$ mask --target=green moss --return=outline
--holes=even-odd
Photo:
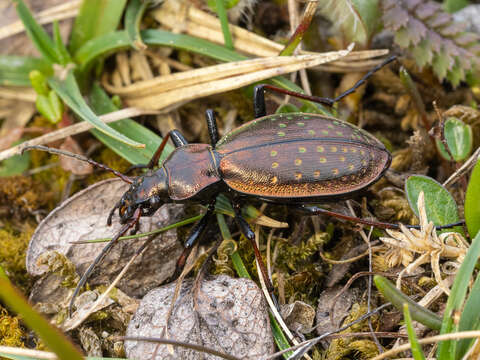
[[[8,314],[7,310],[0,306],[0,345],[4,346],[19,347],[24,347],[24,344],[22,340],[26,338],[26,334],[20,325],[18,317],[13,317]]]
[[[8,227],[0,229],[0,265],[4,268],[10,279],[12,281],[24,291],[30,284],[29,278],[26,272],[25,259],[28,243],[35,229],[27,223],[26,223],[21,231],[14,230]]]

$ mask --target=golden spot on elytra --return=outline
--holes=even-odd
[[[360,151],[361,155],[365,155],[365,151],[363,150]]]
[[[339,158],[341,162],[345,162],[346,158],[343,156],[342,156]]]
[[[350,170],[354,170],[354,165],[353,164],[349,164],[348,169]]]
[[[336,134],[339,136],[343,136],[343,133],[340,131],[336,131]]]
[[[322,134],[327,135],[328,135],[329,131],[328,133],[328,130],[322,130]]]
[[[306,120],[310,119],[312,117],[306,116],[302,117]]]
[[[278,167],[280,165],[276,162],[273,162],[271,167],[274,169]]]
[[[274,184],[276,184],[278,181],[278,177],[277,176],[273,176],[271,179],[271,183]]]
[[[332,122],[336,125],[340,125],[341,123],[340,122],[335,120],[335,121]]]
[[[330,129],[333,129],[335,127],[331,124],[329,124],[326,126]]]
[[[306,148],[304,147],[299,147],[298,149],[299,153],[305,153],[306,152]]]
[[[302,174],[298,172],[296,174],[295,172],[295,177],[298,181],[299,180],[302,178]]]
[[[274,157],[279,153],[277,151],[273,150],[270,152],[270,156],[273,157]]]
[[[306,124],[302,122],[301,122],[297,122],[297,125],[301,127],[302,127]]]
[[[320,163],[326,163],[327,159],[324,157],[320,157],[319,159]]]
[[[281,128],[285,128],[287,125],[283,123],[281,123],[277,125]]]
[[[318,178],[320,175],[320,171],[316,170],[315,172],[314,170],[314,177]]]
[[[288,120],[292,120],[293,118],[293,116],[289,115],[290,116],[286,116],[286,117]]]
[[[356,135],[353,134],[349,137],[352,139],[356,139]]]
[[[332,151],[330,152],[337,152],[337,147],[335,146],[331,146],[330,150]]]
[[[366,160],[362,160],[362,165],[365,166],[367,165],[367,161]]]
[[[295,165],[299,166],[300,165],[302,164],[302,160],[297,158],[296,160],[295,158]]]
[[[317,133],[313,130],[311,129],[307,131],[309,132],[308,133],[311,135],[315,135]]]
[[[332,172],[334,175],[338,175],[339,173],[339,169],[338,168],[334,168],[333,170],[332,168]]]
[[[285,132],[281,131],[277,132],[277,134],[280,138],[281,137],[285,136]]]
[[[317,145],[317,152],[324,152],[324,147],[319,145],[318,147]]]
[[[356,153],[357,151],[357,149],[356,148],[352,148],[349,150],[353,153]]]
[[[341,179],[344,183],[345,182],[348,180],[348,177],[346,176],[342,176]]]
[[[348,152],[348,148],[347,147],[343,147],[342,150],[345,154],[346,153]]]

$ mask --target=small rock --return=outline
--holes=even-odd
[[[261,291],[253,281],[246,279],[235,279],[222,275],[201,282],[200,289],[195,289],[194,282],[188,279],[184,282],[168,324],[168,338],[189,343],[202,345],[241,358],[258,358],[273,352],[274,346],[266,304]],[[153,290],[144,297],[136,313],[128,326],[127,337],[165,337],[166,318],[170,308],[175,287],[173,283]],[[174,347],[174,354],[170,353],[167,346],[149,342],[125,341],[126,357],[134,359],[153,359],[152,355],[156,352],[154,359],[219,359],[217,357],[181,347]]]
[[[301,301],[295,301],[294,303],[282,306],[281,311],[281,315],[289,329],[295,332],[299,332],[305,334],[310,332],[312,328],[315,317],[315,310],[312,306]]]

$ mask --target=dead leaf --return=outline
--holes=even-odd
[[[60,162],[61,166],[65,171],[70,172],[76,175],[87,175],[93,173],[93,166],[87,162],[78,160],[70,157],[64,156],[60,156]],[[69,136],[64,141],[60,147],[61,150],[67,151],[75,154],[84,155],[84,153],[82,149],[79,145],[73,138]]]
[[[95,184],[73,196],[54,210],[40,223],[31,239],[28,249],[26,263],[28,272],[32,275],[37,276],[42,274],[47,270],[36,265],[37,258],[46,251],[53,250],[66,255],[74,264],[78,273],[82,274],[106,243],[84,244],[69,244],[74,241],[111,237],[120,229],[118,215],[114,215],[112,227],[107,227],[106,220],[109,212],[127,189],[129,185],[118,179],[109,179]],[[119,283],[119,288],[130,296],[142,296],[150,289],[160,284],[174,273],[176,261],[182,251],[182,247],[178,241],[175,229],[159,235],[139,258],[133,264],[131,270]],[[118,273],[142,244],[142,240],[121,240],[105,258],[89,280],[90,285],[107,284]],[[172,223],[178,221],[184,208],[180,205],[166,205],[158,210],[152,217],[143,217],[140,221],[140,232],[150,231]]]

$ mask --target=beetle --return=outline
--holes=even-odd
[[[118,210],[122,228],[103,249],[81,278],[70,302],[70,311],[76,296],[91,272],[121,236],[131,228],[137,229],[140,217],[153,215],[164,203],[200,203],[208,205],[205,215],[193,228],[185,243],[185,250],[177,264],[177,270],[183,265],[190,250],[203,234],[214,217],[215,200],[218,193],[226,193],[231,202],[235,214],[234,219],[243,235],[251,242],[263,276],[270,291],[273,289],[254,239],[254,233],[240,212],[242,198],[254,197],[267,202],[290,205],[312,214],[324,213],[370,225],[377,223],[326,211],[311,204],[348,197],[363,190],[381,178],[390,165],[391,155],[382,143],[371,134],[351,124],[335,118],[316,114],[294,113],[266,115],[264,93],[266,89],[325,104],[331,105],[353,92],[373,73],[396,58],[392,56],[371,70],[349,90],[333,99],[305,95],[264,84],[256,86],[254,90],[254,105],[255,119],[219,138],[215,117],[212,110],[207,110],[206,115],[210,144],[189,144],[179,131],[173,130],[168,133],[147,165],[148,172],[135,178],[128,177],[90,159],[80,158],[111,172],[132,184],[108,215],[107,224],[111,224],[114,213]],[[158,169],[154,171],[169,137],[176,148]]]

